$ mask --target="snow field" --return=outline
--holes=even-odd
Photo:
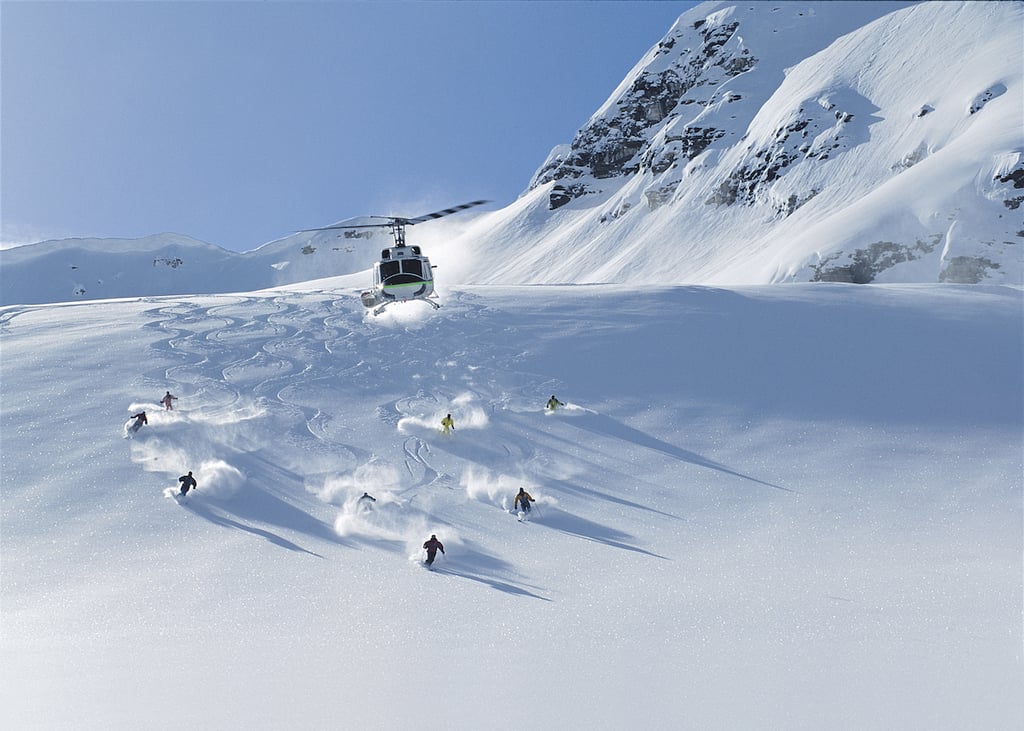
[[[346,291],[313,289],[4,309],[0,314],[3,458],[0,720],[16,728],[338,727],[406,728],[426,722],[451,728],[737,728],[1013,727],[1024,715],[1014,687],[1021,665],[1021,292],[1016,288],[796,286],[739,289],[586,287],[468,287],[447,291],[437,314],[415,303],[373,320]],[[526,524],[507,512],[520,485],[539,500]],[[447,547],[431,572],[416,566],[433,532]],[[181,502],[162,497],[191,468],[200,487]],[[124,439],[121,426],[140,407],[151,419],[134,439]],[[173,412],[155,404],[166,389],[179,397]],[[569,405],[552,414],[542,408],[552,392]],[[439,418],[451,412],[457,431],[442,437]],[[355,502],[365,489],[378,500],[364,513]]]

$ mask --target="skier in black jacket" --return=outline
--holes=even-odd
[[[427,566],[431,566],[435,559],[436,553],[439,549],[443,555],[445,552],[443,545],[437,538],[436,535],[432,535],[428,541],[424,543],[423,547],[427,552],[427,558],[425,562]]]
[[[190,470],[187,475],[182,476],[178,478],[181,484],[180,491],[181,496],[185,496],[189,490],[197,488],[197,483]]]

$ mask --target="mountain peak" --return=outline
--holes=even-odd
[[[557,146],[529,183],[529,192],[543,191],[550,215],[534,232],[532,247],[551,246],[551,256],[535,251],[514,259],[501,273],[484,277],[536,275],[536,267],[526,273],[515,259],[546,260],[539,281],[568,279],[558,252],[587,250],[589,280],[762,283],[780,281],[1021,281],[1020,240],[1024,235],[1016,186],[1022,179],[1020,3],[705,3],[685,13],[643,58],[568,145]],[[685,257],[674,256],[670,273],[662,260],[666,242]]]
[[[557,145],[535,173],[524,195],[503,210],[435,224],[416,233],[440,271],[439,284],[623,283],[644,286],[664,284],[757,284],[796,281],[990,283],[1019,285],[1024,279],[1024,123],[1024,55],[1020,39],[1024,23],[1024,4],[991,2],[706,2],[684,13],[640,60],[569,142]],[[4,250],[0,281],[3,304],[164,294],[246,291],[369,270],[379,246],[323,230],[296,234],[240,255],[170,233],[138,240],[69,240]]]

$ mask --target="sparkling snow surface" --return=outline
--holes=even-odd
[[[580,286],[442,288],[442,310],[413,302],[369,318],[350,287],[325,282],[246,294],[183,296],[0,308],[2,427],[0,726],[12,729],[282,729],[286,728],[623,729],[1017,728],[1022,724],[1022,293],[1012,287],[797,285],[749,288]],[[520,485],[538,499],[531,519],[523,524],[507,511]],[[434,532],[447,548],[431,572],[420,566],[422,543]],[[192,469],[200,487],[184,501],[172,496],[178,477]],[[150,423],[129,440],[122,427],[141,408]],[[378,499],[371,512],[359,513],[354,502],[366,489]],[[438,423],[450,411],[457,429],[443,438]],[[172,412],[157,404],[167,389],[179,398]],[[568,405],[552,414],[543,408],[552,393]]]

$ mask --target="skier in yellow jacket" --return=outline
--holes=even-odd
[[[454,430],[454,423],[451,414],[449,413],[441,420],[442,433],[447,435]]]
[[[535,500],[530,494],[526,492],[524,488],[520,487],[519,491],[515,497],[514,502],[514,511],[521,508],[523,512],[528,514],[531,510],[531,505],[529,504],[535,501]]]

